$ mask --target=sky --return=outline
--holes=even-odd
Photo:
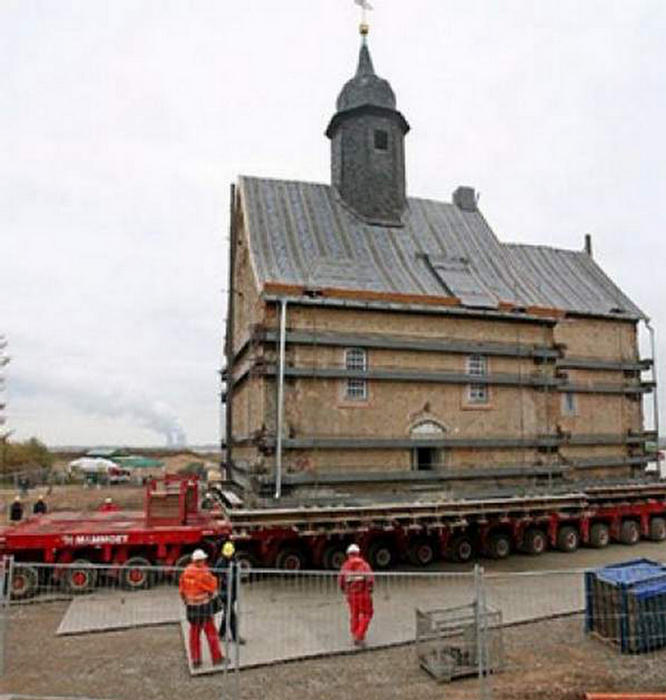
[[[51,445],[164,445],[168,440],[208,445],[220,441],[219,371],[226,310],[229,186],[241,174],[329,183],[329,143],[324,134],[340,88],[356,71],[359,9],[352,0],[57,0],[2,0],[0,8],[0,325],[11,361],[5,368],[6,427],[16,440],[35,436]],[[664,297],[666,161],[663,133],[666,116],[666,3],[661,0],[372,0],[369,42],[376,72],[390,81],[411,130],[406,139],[408,194],[448,201],[458,184],[473,185],[480,193],[480,208],[501,240],[581,250],[585,233],[592,235],[595,260],[652,320],[657,332],[658,366],[666,367],[666,307]]]

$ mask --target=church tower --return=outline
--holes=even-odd
[[[356,214],[369,223],[396,226],[402,225],[401,218],[406,205],[404,137],[410,128],[403,115],[396,109],[395,95],[389,83],[375,74],[367,42],[368,25],[361,24],[362,39],[356,75],[345,84],[337,99],[336,111],[327,128],[326,134],[331,141],[331,182],[343,202]]]

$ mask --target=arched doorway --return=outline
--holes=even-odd
[[[418,440],[420,444],[415,446],[412,450],[412,469],[418,471],[427,471],[437,469],[444,465],[446,450],[435,446],[431,446],[422,443],[427,440],[444,438],[446,433],[446,428],[439,423],[433,420],[423,420],[411,427],[410,436],[414,441]]]

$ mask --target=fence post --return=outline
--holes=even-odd
[[[242,638],[242,618],[243,620],[242,610],[241,564],[236,560],[234,564],[233,574],[235,578],[234,584],[236,585],[236,646],[235,667],[234,690],[235,688],[234,700],[240,700],[240,641]]]
[[[7,645],[6,639],[9,611],[9,605],[11,597],[11,590],[13,575],[13,556],[3,556],[0,566],[0,666],[0,677],[4,676],[5,670],[5,657]]]
[[[490,679],[490,663],[488,641],[488,618],[485,594],[484,579],[484,568],[475,563],[474,577],[475,598],[474,602],[476,635],[476,648],[480,696],[481,700],[491,700],[492,694]]]

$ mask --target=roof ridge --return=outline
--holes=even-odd
[[[508,242],[502,242],[502,244],[508,248],[526,248],[546,250],[568,253],[579,255],[579,254],[586,255],[588,254],[583,250],[579,250],[567,248],[563,248],[549,245],[539,244],[520,243]]]

